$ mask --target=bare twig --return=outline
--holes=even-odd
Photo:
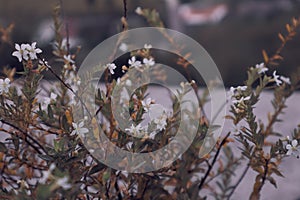
[[[201,190],[204,185],[204,184],[210,173],[213,168],[214,164],[215,164],[220,153],[222,148],[226,143],[227,140],[231,133],[232,132],[228,132],[226,136],[225,136],[220,144],[214,157],[211,164],[209,165],[208,169],[205,174],[203,178],[202,178],[198,187],[199,190]]]

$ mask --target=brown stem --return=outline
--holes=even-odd
[[[53,70],[45,61],[44,59],[40,59],[47,68],[61,83],[76,96],[76,99],[77,97],[82,105],[83,105],[87,112],[90,118],[92,118],[92,116],[87,107],[83,101],[72,88],[61,79]]]
[[[40,149],[47,154],[47,152],[41,144],[34,138],[29,134],[28,134],[24,131],[18,127],[11,123],[3,120],[4,119],[0,119],[0,121],[4,124],[6,124],[10,126],[19,131],[25,135],[25,139],[20,137],[20,136],[15,135],[19,138],[25,140],[26,144],[27,142],[29,146],[30,146],[36,151],[40,154],[42,154],[42,151],[41,153]],[[36,146],[31,143],[33,142],[28,141],[27,137],[28,138],[29,138],[37,145],[39,146],[37,148]]]
[[[270,160],[269,159],[265,159],[264,173],[262,179],[261,177],[261,182],[259,182],[258,185],[256,185],[257,183],[255,183],[254,187],[249,199],[252,200],[256,200],[260,198],[260,193],[264,185],[267,178],[268,170],[268,165]]]
[[[228,137],[230,136],[231,132],[228,132],[228,133],[223,139],[219,146],[215,155],[212,162],[209,166],[208,169],[205,174],[203,178],[202,178],[198,187],[199,190],[201,190],[204,185],[204,184],[210,173],[213,168],[214,164],[215,164],[220,153],[222,148],[225,144]]]
[[[264,134],[266,135],[266,136],[270,134],[273,124],[275,123],[279,114],[281,113],[285,106],[284,102],[281,102],[280,106],[279,107],[272,116],[272,117],[267,126]]]

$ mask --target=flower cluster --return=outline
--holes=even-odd
[[[287,84],[291,84],[290,79],[287,77],[282,76],[275,74],[277,73],[276,69],[274,72],[273,70],[273,76],[271,80],[271,81],[276,83],[277,86],[280,86],[284,81]],[[255,66],[255,70],[256,69],[258,74],[263,74],[269,70],[265,65],[264,63],[260,63]]]
[[[263,63],[259,63],[261,64],[257,64],[255,68],[257,69],[259,74],[264,73],[269,70],[267,69],[269,68],[265,67],[265,64]]]
[[[243,91],[244,93],[247,89],[247,86],[240,86],[236,87],[230,87],[230,89],[228,93],[229,99],[233,99],[232,102],[233,103],[241,103],[250,99],[250,96],[243,96]]]
[[[298,141],[295,139],[291,141],[288,141],[288,144],[286,146],[287,151],[286,155],[290,156],[291,155],[296,157],[299,158],[300,152],[300,147],[298,145]],[[289,140],[289,136],[287,139]]]
[[[106,68],[111,72],[109,73],[114,74],[114,70],[118,67],[113,63],[110,63],[106,65]]]
[[[42,50],[38,48],[36,48],[36,42],[34,42],[30,45],[31,44],[24,44],[18,45],[20,44],[15,44],[15,49],[17,50],[13,52],[12,55],[18,58],[19,62],[22,62],[23,58],[26,61],[30,59],[33,60],[37,59],[37,54],[43,53],[42,52]]]
[[[143,136],[143,132],[144,134],[147,130],[147,127],[142,127],[141,124],[136,125],[132,124],[131,124],[130,128],[127,128],[124,130],[130,132],[133,136],[137,137],[141,137]]]

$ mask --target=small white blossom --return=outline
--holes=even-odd
[[[273,74],[273,78],[277,85],[277,86],[281,86],[279,85],[283,83],[282,82],[279,78],[279,75],[276,75],[276,71],[274,71]]]
[[[250,96],[246,96],[248,97],[241,97],[240,99],[236,99],[231,102],[235,103],[244,103],[244,101],[246,101],[250,100]]]
[[[135,10],[135,11],[138,15],[142,15],[143,13],[142,9],[140,8],[142,7],[137,7]]]
[[[159,117],[154,119],[154,123],[157,125],[157,129],[161,131],[161,130],[165,129],[165,128],[167,124],[167,117],[166,113],[164,113]]]
[[[129,65],[137,68],[137,67],[141,67],[142,65],[140,61],[137,61],[135,56],[134,56],[130,59],[129,59],[128,63]]]
[[[57,182],[57,185],[61,187],[65,190],[67,190],[71,188],[72,187],[71,184],[68,183],[69,179],[69,178],[65,176],[65,177],[57,179],[56,184]]]
[[[286,145],[286,149],[288,150],[286,154],[287,155],[292,155],[298,158],[299,158],[300,151],[299,147],[296,146],[298,146],[298,142],[297,140],[293,140],[292,143],[293,144],[288,144]]]
[[[63,57],[65,60],[66,61],[69,63],[73,64],[74,63],[76,62],[71,58],[71,55],[64,55]]]
[[[71,134],[71,135],[75,135],[76,134],[82,137],[84,137],[84,134],[89,132],[89,131],[88,129],[83,127],[84,126],[84,122],[83,121],[78,124],[73,122],[72,125],[74,129]]]
[[[29,55],[32,60],[37,59],[37,54],[43,53],[42,52],[42,50],[38,48],[36,48],[36,42],[31,43],[33,44],[27,46],[27,48]]]
[[[114,75],[114,69],[118,68],[117,67],[114,63],[110,63],[106,65],[106,66],[112,75],[113,73]]]
[[[234,88],[236,87],[230,87],[230,90],[228,92],[228,99],[230,99],[234,97],[237,93],[238,92],[245,91],[247,88],[247,86],[237,86],[239,87]]]
[[[239,89],[241,91],[245,91],[247,88],[247,86],[239,86],[236,88],[239,92]]]
[[[119,47],[120,50],[124,52],[126,52],[128,49],[128,45],[124,43],[121,43]]]
[[[3,79],[5,80],[1,79],[0,80],[0,95],[2,95],[4,93],[8,93],[10,86],[10,79],[8,78]]]
[[[127,149],[132,149],[133,142],[128,142],[126,145]]]
[[[290,79],[290,78],[282,76],[280,76],[280,79],[287,84],[291,84]]]
[[[147,49],[151,49],[152,47],[152,45],[150,44],[144,44],[144,48]]]
[[[227,94],[228,94],[228,99],[230,99],[235,96],[235,94],[236,88],[232,87],[230,87],[230,89]]]
[[[152,99],[150,98],[149,97],[146,101],[144,100],[142,101],[142,105],[146,113],[147,112],[148,112],[150,107],[152,103]]]
[[[27,60],[29,59],[28,55],[29,51],[28,53],[28,46],[30,45],[26,44],[21,44],[21,47],[19,44],[15,44],[15,49],[18,51],[15,51],[11,54],[14,56],[18,58],[19,62],[22,62],[22,59]]]
[[[143,130],[143,129],[139,123],[137,126],[135,126],[132,124],[130,128],[127,128],[124,130],[129,132],[134,136],[138,136],[136,137],[140,136]]]
[[[154,62],[153,58],[147,59],[148,58],[144,58],[143,61],[143,63],[147,66],[151,66],[155,65],[155,60]]]
[[[265,67],[264,63],[261,63],[256,65],[256,69],[258,69],[258,72],[259,74],[264,73],[269,70],[267,69],[269,68]]]

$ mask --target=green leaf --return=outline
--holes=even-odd
[[[267,181],[268,179],[270,183],[276,188],[277,188],[277,184],[274,178],[272,177],[267,177]]]
[[[6,153],[7,152],[7,148],[4,143],[0,142],[0,152],[2,152]]]
[[[54,119],[53,111],[50,105],[48,105],[48,116],[50,119]]]
[[[95,166],[90,170],[89,175],[95,174],[96,173],[100,171],[105,168],[106,168],[106,166],[100,163],[99,164]]]
[[[42,154],[38,155],[40,158],[46,161],[54,161],[54,158],[48,155],[40,155]]]
[[[50,191],[50,187],[47,185],[39,185],[37,189],[37,199],[44,200],[49,199],[50,196],[51,198],[51,194],[52,192]]]
[[[110,179],[111,173],[111,169],[109,168],[106,170],[105,171],[103,174],[102,178],[102,182],[105,183]]]

